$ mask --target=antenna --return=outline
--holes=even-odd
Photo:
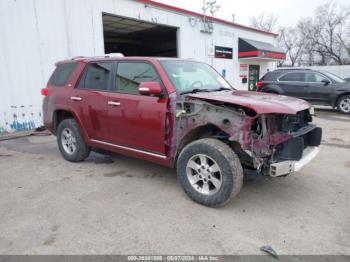
[[[212,17],[213,15],[214,17],[214,13],[216,13],[221,7],[221,6],[216,4],[217,0],[203,0],[203,5],[202,9],[205,16],[208,9],[210,13]]]
[[[221,6],[216,4],[217,0],[203,0],[203,8],[202,6],[203,14],[203,20],[204,30],[201,30],[201,32],[211,34],[213,31],[213,26],[212,22],[214,14],[219,10]],[[209,20],[207,17],[207,13],[208,9],[211,16]]]

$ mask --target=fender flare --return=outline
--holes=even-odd
[[[337,107],[338,102],[341,97],[346,95],[350,95],[350,91],[344,91],[343,93],[337,94],[333,101],[332,105],[333,107]]]
[[[59,111],[65,111],[71,114],[78,125],[80,130],[81,130],[85,142],[88,142],[90,138],[89,137],[87,132],[79,116],[72,107],[62,104],[58,104],[53,111],[53,116],[52,114],[54,126],[55,133],[56,131],[56,116],[56,112]]]

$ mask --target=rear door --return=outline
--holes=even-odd
[[[113,76],[113,83],[107,100],[108,110],[110,137],[109,139],[112,143],[129,147],[146,151],[165,154],[165,127],[167,107],[168,100],[165,93],[163,97],[139,95],[138,90],[139,83],[144,82],[155,81],[160,83],[164,91],[164,87],[156,70],[153,65],[145,61],[121,61],[117,63]]]
[[[306,73],[305,74],[305,78],[307,85],[305,89],[305,91],[306,99],[310,101],[311,102],[324,104],[322,103],[329,103],[331,100],[331,96],[334,87],[332,81],[322,74],[315,72],[308,72]],[[328,80],[330,84],[325,84],[322,80]]]
[[[78,115],[80,120],[90,139],[106,140],[109,136],[108,123],[108,116],[107,105],[108,91],[112,78],[112,73],[111,75],[113,64],[110,62],[92,62],[87,65],[82,76],[81,77],[78,86],[72,89],[70,96],[70,104]]]
[[[300,98],[305,99],[305,93],[304,95],[306,85],[305,80],[305,73],[301,72],[288,72],[290,73],[283,74],[278,80],[278,84],[282,89],[284,91],[284,95],[286,95]]]

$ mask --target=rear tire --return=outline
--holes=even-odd
[[[208,138],[195,141],[186,146],[181,152],[178,158],[177,165],[177,177],[183,189],[192,200],[203,205],[214,207],[223,205],[240,192],[243,182],[243,170],[239,159],[232,149],[224,143],[216,139]]]
[[[67,160],[73,162],[79,162],[85,160],[89,155],[90,151],[89,147],[85,143],[83,137],[81,133],[78,125],[74,119],[66,119],[61,121],[57,129],[57,141],[59,149],[63,157]]]
[[[339,98],[337,102],[337,110],[341,113],[346,114],[350,114],[350,95],[344,95]]]

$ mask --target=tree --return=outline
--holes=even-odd
[[[277,17],[272,13],[268,14],[262,13],[257,16],[254,16],[250,18],[250,25],[255,28],[270,32],[274,31],[277,21]]]
[[[280,27],[278,41],[280,47],[285,50],[287,57],[287,62],[290,66],[294,67],[297,63],[300,64],[300,62],[304,46],[303,40],[298,33],[296,29],[292,28],[282,27],[281,29]],[[280,66],[284,64],[280,63]]]
[[[287,55],[287,60],[279,62],[280,66],[284,64],[291,66],[302,65],[322,65],[337,64],[339,65],[350,64],[350,5],[341,5],[334,0],[330,1],[316,8],[312,17],[302,19],[293,27],[283,27],[279,29],[279,33],[278,42],[280,47],[284,49]],[[259,15],[251,18],[250,23],[252,27],[267,31],[274,31],[276,26],[277,20],[276,16],[273,14],[266,15],[264,12]]]
[[[304,55],[308,55],[314,59],[315,59],[314,63],[322,65],[331,64],[337,64],[341,65],[350,63],[350,49],[349,22],[350,10],[348,6],[340,6],[334,1],[329,1],[315,10],[315,14],[313,18],[304,19],[300,21],[297,26],[299,32],[305,41]]]

